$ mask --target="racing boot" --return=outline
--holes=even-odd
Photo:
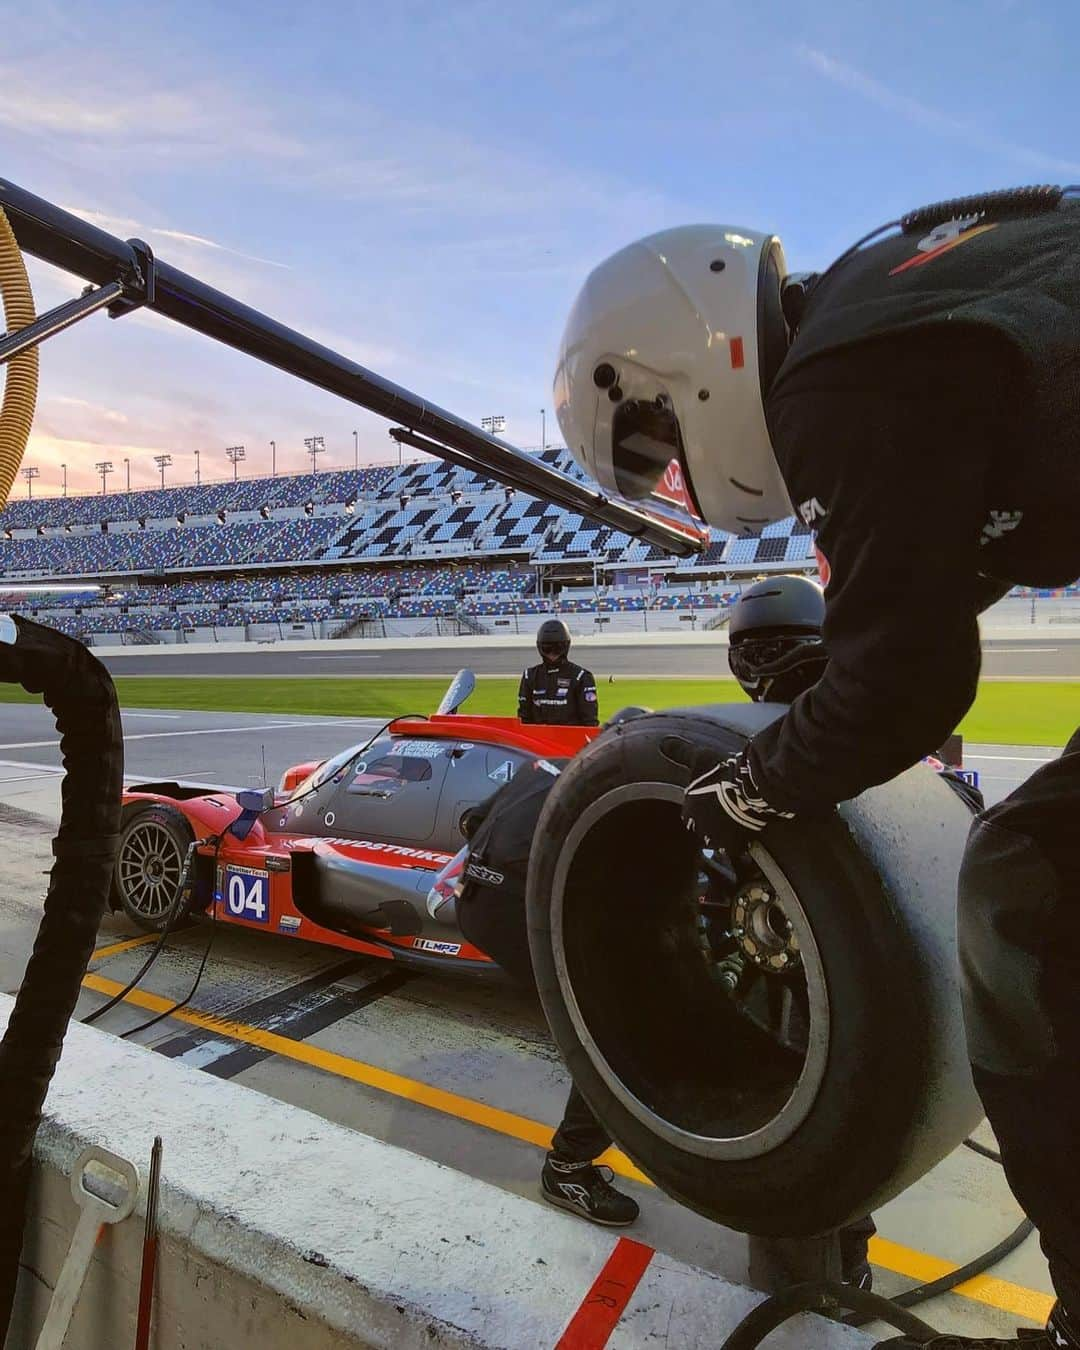
[[[941,1335],[927,1342],[922,1342],[903,1336],[878,1342],[875,1350],[951,1350],[1080,1350],[1080,1332],[1074,1319],[1069,1319],[1059,1303],[1051,1310],[1046,1330],[1020,1329],[1013,1336],[1004,1338],[997,1337],[981,1338],[962,1335]]]
[[[543,1198],[552,1204],[601,1225],[617,1227],[629,1226],[639,1217],[639,1206],[633,1199],[614,1188],[610,1183],[614,1174],[610,1168],[589,1162],[569,1162],[548,1153],[541,1176],[541,1191]]]

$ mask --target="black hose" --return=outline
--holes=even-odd
[[[721,1350],[755,1350],[768,1335],[785,1321],[802,1312],[812,1312],[835,1318],[836,1309],[846,1308],[872,1319],[884,1321],[920,1344],[928,1342],[939,1333],[915,1316],[882,1297],[850,1286],[827,1281],[814,1281],[793,1286],[765,1300],[757,1306],[722,1343]]]
[[[183,912],[188,879],[195,851],[201,841],[193,840],[188,848],[177,889],[167,914],[165,923],[159,934],[154,946],[138,971],[124,987],[99,1007],[94,1009],[82,1019],[83,1025],[91,1025],[126,998],[139,984],[160,955],[167,940]]]
[[[121,1039],[126,1039],[148,1029],[182,1009],[191,1002],[200,985],[213,944],[217,928],[218,902],[221,898],[217,891],[216,885],[217,865],[225,831],[214,838],[214,851],[212,867],[212,873],[215,878],[215,893],[211,909],[211,920],[210,931],[195,979],[187,994],[183,999],[144,1022],[122,1033]]]
[[[79,641],[16,616],[12,624],[0,621],[0,679],[40,695],[55,717],[64,767],[61,820],[53,846],[55,859],[37,937],[0,1046],[0,1316],[0,1343],[8,1329],[23,1237],[32,1152],[43,1103],[79,993],[107,901],[118,842],[123,778],[123,737],[115,688],[107,671]]]
[[[998,1164],[1002,1164],[1002,1157],[1000,1152],[981,1144],[973,1139],[969,1138],[963,1141],[965,1147],[978,1154],[993,1161]]]
[[[995,1246],[954,1271],[936,1280],[917,1285],[888,1300],[894,1307],[908,1308],[914,1306],[952,1290],[959,1285],[991,1268],[1022,1244],[1034,1231],[1034,1224],[1026,1217],[1009,1235]],[[875,1319],[872,1315],[844,1319],[847,1325],[861,1326]]]

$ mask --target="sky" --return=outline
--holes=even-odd
[[[813,4],[614,0],[399,0],[395,3],[156,0],[151,4],[0,0],[0,175],[124,237],[145,237],[158,255],[469,420],[504,414],[507,439],[526,447],[561,442],[551,407],[551,381],[562,325],[585,274],[612,251],[659,228],[704,221],[769,229],[781,235],[792,271],[822,267],[863,233],[918,205],[969,192],[1033,182],[1080,183],[1080,7],[1072,0],[957,0],[921,6],[842,0]],[[386,422],[145,311],[114,322],[100,314],[44,344],[38,417],[25,464],[40,468],[34,495],[57,493],[66,462],[69,491],[101,489],[95,462],[113,461],[110,490],[143,486],[159,482],[154,455],[171,454],[166,482],[193,482],[197,449],[203,482],[232,475],[225,447],[245,446],[244,475],[269,472],[273,439],[279,473],[307,469],[304,438],[324,437],[320,469],[394,459]],[[33,262],[30,269],[40,309],[79,292],[80,281]]]

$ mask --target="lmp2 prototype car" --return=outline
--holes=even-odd
[[[225,830],[243,811],[235,789],[170,782],[139,783],[125,790],[121,832],[111,904],[149,932],[163,928],[181,880],[187,848],[196,840],[189,912],[229,924],[445,970],[495,975],[498,967],[455,929],[428,916],[425,897],[437,875],[464,846],[461,819],[531,759],[568,760],[599,732],[596,727],[527,726],[513,718],[461,716],[457,711],[475,685],[470,671],[456,676],[434,717],[395,720],[373,738],[323,762],[298,765],[284,772],[270,807],[260,813],[242,841]]]

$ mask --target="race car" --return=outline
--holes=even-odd
[[[180,888],[188,846],[195,840],[187,913],[224,923],[447,971],[497,976],[496,964],[466,941],[453,923],[431,917],[426,902],[432,883],[463,846],[462,819],[530,760],[567,761],[600,731],[596,727],[526,726],[514,718],[463,716],[457,711],[476,685],[470,671],[456,676],[433,717],[397,719],[371,739],[322,762],[293,766],[262,799],[265,806],[239,829],[250,791],[173,782],[138,783],[126,789],[111,904],[145,931],[161,931]]]

